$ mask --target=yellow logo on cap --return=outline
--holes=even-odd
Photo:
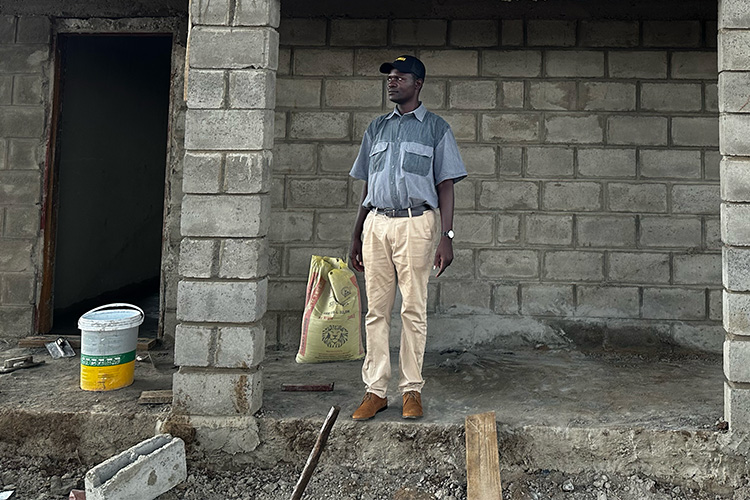
[[[395,60],[398,61],[404,61],[407,60],[403,57],[399,57]]]

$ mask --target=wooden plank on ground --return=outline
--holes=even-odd
[[[291,392],[329,392],[333,391],[334,387],[334,383],[320,384],[282,384],[282,391]]]
[[[137,351],[144,351],[152,349],[156,345],[157,339],[153,338],[143,338],[139,337],[137,341]]]
[[[18,347],[28,348],[45,347],[45,343],[53,342],[61,337],[67,340],[72,347],[78,349],[80,348],[80,336],[54,335],[42,335],[38,336],[32,336],[21,338],[18,342]]]
[[[466,448],[467,483],[467,500],[502,500],[502,490],[499,463],[499,455],[498,451],[495,412],[489,412],[466,417],[465,424]]]
[[[172,403],[173,398],[173,394],[172,390],[156,390],[152,391],[144,391],[142,392],[138,401],[138,404],[168,404]]]

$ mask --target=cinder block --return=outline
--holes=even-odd
[[[706,83],[704,86],[704,103],[705,111],[714,112],[718,112],[719,108],[718,85],[713,83]]]
[[[357,211],[353,210],[349,210],[343,213],[341,212],[330,212],[318,213],[317,217],[316,232],[316,237],[318,241],[327,242],[338,242],[348,244],[352,241],[350,231],[344,229],[348,229],[354,227]]]
[[[289,181],[289,187],[287,203],[289,207],[320,207],[324,208],[341,207],[346,206],[347,199],[345,195],[347,183],[346,179],[334,179],[320,178],[318,179],[293,179]]]
[[[539,82],[533,81],[529,83],[529,103],[533,109],[554,110],[572,110],[576,109],[576,82],[572,81],[543,81]]]
[[[357,157],[359,152],[360,146],[357,144],[325,144],[320,147],[320,169],[324,171],[344,173],[348,173]]]
[[[11,44],[15,42],[16,28],[17,20],[15,16],[7,15],[2,15],[0,18],[0,43],[5,44]]]
[[[488,282],[466,281],[451,280],[450,284],[444,283],[441,284],[440,293],[440,311],[449,314],[487,314],[492,312],[490,305],[492,295],[491,292],[492,285]]]
[[[598,115],[580,114],[573,114],[571,115],[550,115],[546,116],[544,124],[545,130],[545,141],[552,143],[574,143],[578,144],[595,143],[602,143],[604,135],[604,118]]]
[[[446,100],[446,81],[438,81],[430,79],[430,80],[426,86],[424,86],[420,94],[420,99],[428,109],[434,110],[437,109],[444,109]],[[389,105],[394,104],[389,101]]]
[[[640,98],[642,110],[651,111],[700,111],[702,108],[702,84],[682,83],[644,83],[641,86]]]
[[[16,44],[48,44],[51,36],[51,21],[49,17],[43,16],[20,16],[18,20],[16,40]]]
[[[447,21],[439,19],[396,19],[391,22],[391,42],[393,45],[414,46],[444,46],[446,43]]]
[[[180,321],[195,322],[250,323],[260,320],[266,309],[267,279],[259,281],[238,281],[234,282],[226,281],[218,282],[181,280],[178,286],[178,303],[177,316]]]
[[[456,227],[461,229],[460,241],[463,243],[480,244],[486,244],[490,245],[493,241],[493,236],[492,232],[494,223],[494,219],[492,215],[486,214],[459,213],[456,214],[454,219]]]
[[[609,76],[613,78],[665,79],[667,78],[667,52],[663,51],[613,51],[608,53]]]
[[[589,20],[582,20],[580,23],[580,42],[583,47],[636,47],[639,43],[639,23],[636,21],[611,21]]]
[[[636,244],[636,218],[633,216],[577,216],[577,242],[580,247],[601,247],[605,248],[620,247],[628,247],[635,248]]]
[[[4,44],[0,46],[0,74],[27,73],[40,73],[47,63],[49,56],[49,47],[45,45],[40,45]]]
[[[502,108],[519,109],[524,107],[524,83],[517,81],[506,81],[501,83],[502,95]]]
[[[711,180],[720,180],[720,163],[723,157],[718,150],[713,150],[711,151],[704,151],[703,155],[704,157],[704,178]]]
[[[497,241],[501,244],[512,244],[520,242],[520,229],[521,217],[518,215],[505,215],[501,214],[497,216],[498,220],[497,225]]]
[[[235,0],[234,15],[234,25],[239,26],[270,26],[275,28],[279,27],[280,21],[280,10],[281,0]]]
[[[305,306],[305,299],[306,279],[295,281],[281,281],[275,280],[270,282],[268,288],[268,309],[274,311],[294,311],[298,312],[303,310]]]
[[[219,452],[230,455],[247,454],[256,450],[260,443],[258,423],[253,416],[236,416],[232,417],[224,416],[217,417],[192,415],[188,417],[181,415],[177,418],[185,422],[195,430],[195,439],[200,445],[201,450],[210,453]]]
[[[284,17],[279,24],[279,42],[282,46],[287,45],[294,46],[298,45],[305,46],[325,46],[326,36],[327,19],[288,18]]]
[[[515,210],[534,209],[538,209],[538,193],[539,189],[537,184],[533,182],[519,181],[486,181],[481,183],[479,203],[481,208]]]
[[[175,331],[175,343],[174,364],[178,366],[201,367],[208,367],[212,361],[212,346],[216,332],[216,327],[178,324]]]
[[[179,272],[181,276],[195,278],[209,278],[212,274],[212,269],[216,254],[216,250],[218,246],[218,240],[212,239],[204,239],[184,238],[180,244],[179,267]]]
[[[274,173],[304,173],[314,171],[316,163],[315,145],[306,143],[290,143],[276,142],[273,152],[273,163],[272,168]]]
[[[750,363],[747,362],[750,360],[750,342],[743,340],[734,340],[726,339],[723,344],[724,374],[729,381],[737,383],[750,383]]]
[[[468,248],[457,248],[454,249],[454,260],[453,262],[446,272],[450,275],[451,279],[473,279],[475,276],[475,266],[474,249]]]
[[[482,51],[482,76],[489,76],[512,77],[537,77],[541,76],[542,66],[542,58],[541,51],[525,50],[503,50],[499,51],[489,50]]]
[[[631,83],[609,82],[582,82],[579,84],[578,99],[578,105],[580,109],[587,110],[620,111],[633,111],[636,107],[636,85]]]
[[[461,156],[468,172],[471,177],[475,175],[489,175],[494,176],[496,172],[496,161],[497,153],[495,148],[491,146],[461,146]],[[454,185],[454,189],[461,184]]]
[[[750,249],[737,247],[724,246],[722,250],[723,254],[722,264],[723,268],[723,284],[727,290],[739,292],[746,291],[750,291]]]
[[[719,75],[718,70],[717,51],[704,52],[690,51],[688,52],[675,52],[672,54],[671,77],[677,79],[695,79],[716,80]]]
[[[290,75],[291,71],[291,49],[287,48],[279,48],[279,56],[278,67],[276,73],[277,76],[286,76]]]
[[[447,112],[445,113],[441,113],[441,117],[445,119],[450,125],[455,137],[459,141],[475,141],[477,136],[477,116],[473,113]]]
[[[718,22],[715,20],[707,20],[705,23],[705,39],[706,47],[713,48],[717,48],[718,31]]]
[[[615,282],[640,284],[651,283],[668,283],[670,279],[670,255],[666,253],[622,252],[610,252],[608,262],[608,279]]]
[[[0,275],[0,304],[7,305],[29,305],[34,303],[35,293],[35,274],[27,273],[14,274],[8,274]]]
[[[546,54],[546,75],[549,77],[603,77],[605,72],[604,69],[604,52],[598,51],[548,51]]]
[[[234,194],[259,194],[268,192],[270,188],[270,173],[272,158],[272,152],[268,150],[260,152],[238,153],[226,154],[224,177],[224,184],[223,188],[224,192]]]
[[[607,142],[611,144],[634,145],[667,145],[667,134],[668,120],[666,117],[652,116],[610,116],[608,120],[607,137]]]
[[[229,72],[229,90],[228,103],[230,108],[237,109],[274,109],[276,105],[275,95],[276,83],[275,72],[267,70],[236,70]]]
[[[402,49],[391,47],[389,48],[357,48],[354,52],[354,74],[360,76],[377,77],[382,80],[386,77],[378,71],[383,62],[392,61],[402,53],[411,53],[410,49]],[[429,81],[431,85],[433,80],[430,75]]]
[[[722,154],[732,156],[746,156],[750,155],[750,115],[744,114],[722,114],[719,118],[720,140],[720,150]]]
[[[647,47],[700,47],[702,28],[700,21],[686,21],[671,20],[667,21],[643,21],[643,45]]]
[[[266,277],[268,270],[268,251],[266,238],[259,238],[255,239],[232,239],[222,240],[219,252],[219,261],[218,274],[220,278],[252,279]]]
[[[231,22],[230,15],[230,0],[222,0],[211,2],[190,2],[190,14],[194,25],[229,25]]]
[[[348,79],[344,80],[330,79],[325,81],[324,90],[324,106],[331,108],[342,107],[380,108],[383,102],[384,88],[383,82],[379,80],[364,80]]]
[[[526,173],[528,177],[549,177],[553,178],[566,177],[572,177],[574,173],[574,149],[566,147],[529,147],[527,150],[527,168]]]
[[[260,371],[251,372],[246,370],[236,369],[208,370],[197,368],[191,368],[181,367],[179,371],[173,375],[173,413],[181,415],[229,416],[244,415],[252,415],[262,406],[262,375]]]
[[[721,255],[717,253],[715,254],[700,254],[674,255],[673,260],[673,279],[675,284],[700,285],[707,285],[716,286],[721,283]]]
[[[286,112],[282,111],[276,111],[274,114],[274,136],[275,140],[282,139],[286,138],[286,122],[287,124],[286,116]]]
[[[750,28],[750,6],[743,0],[722,0],[719,2],[718,21],[718,26],[723,29],[732,28]],[[750,413],[748,413],[748,421],[750,421]]]
[[[721,227],[720,218],[710,217],[704,217],[704,247],[709,250],[720,250],[722,246],[721,233]]]
[[[725,333],[721,325],[713,324],[689,323],[678,322],[672,325],[672,339],[675,344],[684,348],[717,354],[721,353]]]
[[[640,154],[641,175],[645,178],[670,178],[683,179],[694,178],[699,179],[702,175],[702,165],[701,152],[698,150],[653,150],[641,149]]]
[[[546,251],[544,257],[544,266],[543,277],[547,279],[569,281],[600,281],[603,279],[604,263],[604,252],[576,251]]]
[[[270,110],[202,110],[189,109],[186,114],[185,133],[185,148],[193,150],[248,150],[269,149],[273,146],[274,130],[274,112]]]
[[[13,76],[7,75],[9,76],[0,76],[0,105],[9,105],[12,103],[13,85]],[[0,19],[0,25],[2,22]]]
[[[581,176],[588,177],[600,177],[633,178],[636,174],[636,153],[635,149],[611,149],[589,148],[577,148],[578,164],[578,171]]]
[[[450,37],[450,44],[457,47],[493,47],[498,45],[498,22],[494,20],[487,19],[483,20],[454,20],[451,22]]]
[[[388,20],[362,19],[333,19],[330,23],[330,45],[335,46],[383,46],[387,45],[387,38]]]
[[[514,143],[519,143],[538,142],[540,138],[541,115],[537,114],[526,114],[504,113],[502,114],[482,114],[481,119],[481,123],[482,137],[484,141],[494,141]]]
[[[312,239],[314,212],[284,211],[273,210],[271,214],[271,223],[269,227],[269,231],[268,238],[273,242],[309,241]]]
[[[542,199],[542,205],[544,209],[549,210],[574,211],[593,211],[600,210],[602,206],[602,187],[599,183],[579,181],[572,181],[568,182],[545,182]]]
[[[576,22],[565,20],[538,20],[532,19],[527,22],[527,42],[529,46],[556,46],[571,47],[576,45]]]
[[[511,20],[501,20],[501,32],[502,36],[501,41],[501,45],[506,46],[523,46],[524,42],[524,21],[519,19],[515,19]]]
[[[675,145],[684,146],[698,146],[715,147],[719,146],[719,120],[715,117],[676,117],[672,119],[672,141]]]
[[[724,401],[724,417],[729,424],[732,430],[738,432],[746,432],[750,425],[750,390],[735,386],[729,382],[725,380]]]
[[[573,241],[573,216],[569,215],[552,215],[530,214],[525,217],[526,237],[527,243],[545,245],[571,245]]]
[[[344,76],[353,74],[354,60],[354,51],[349,49],[327,49],[295,49],[293,55],[293,74],[304,76]]]
[[[271,204],[274,209],[279,208],[283,208],[285,196],[285,182],[283,177],[278,178],[273,178],[272,180],[270,197],[271,199]]]
[[[189,108],[194,109],[217,109],[222,107],[224,101],[225,75],[225,71],[221,70],[209,70],[191,69],[188,74],[188,82],[187,103]]]
[[[292,112],[291,116],[290,137],[298,139],[345,139],[349,138],[349,114],[344,112]]]
[[[610,210],[617,212],[630,212],[641,213],[654,212],[658,213],[667,211],[667,192],[666,185],[662,184],[628,183],[619,183],[613,182],[608,185],[608,192],[609,206]]]
[[[519,314],[518,285],[496,285],[492,287],[493,306],[493,310],[496,314],[511,315]]]
[[[676,184],[671,187],[672,211],[676,213],[703,214],[718,214],[720,210],[721,197],[720,196],[720,189],[718,185],[687,184]]]
[[[748,54],[747,48],[750,43],[750,30],[723,30],[719,32],[718,63],[718,70],[722,72],[725,71],[746,71],[750,66],[750,54]]]
[[[723,307],[723,289],[717,290],[709,290],[709,319],[715,321],[722,321],[723,317],[722,313]]]
[[[554,316],[565,317],[574,315],[575,311],[575,300],[573,286],[569,285],[539,284],[521,284],[521,314],[525,315],[540,316]]]
[[[750,72],[722,72],[719,76],[718,82],[721,98],[719,101],[719,110],[724,113],[750,113],[750,106],[747,105],[748,96],[747,91],[750,85]]]
[[[260,68],[276,70],[278,62],[278,34],[275,29],[262,27],[254,28],[228,28],[201,26],[195,26],[191,31],[191,40],[189,54],[191,68],[222,69],[231,69]]]
[[[2,204],[35,204],[39,202],[40,198],[41,185],[40,172],[34,171],[4,170],[6,171],[0,171],[0,194],[2,194]]]
[[[16,105],[44,105],[43,86],[41,77],[36,75],[29,76],[25,75],[16,75],[13,79],[13,93],[12,102]]]
[[[295,277],[300,279],[305,278],[309,275],[310,260],[312,255],[320,255],[335,256],[340,258],[344,258],[348,254],[349,244],[341,244],[337,247],[331,246],[331,242],[325,242],[322,244],[309,247],[290,247],[287,252],[288,258],[286,259],[287,265],[287,275]]]
[[[721,161],[720,167],[721,171],[721,198],[727,201],[746,202],[750,202],[750,161],[743,159],[728,157],[724,157]]]
[[[644,318],[651,319],[690,320],[699,320],[705,318],[705,293],[703,289],[671,288],[644,288],[642,312]]]
[[[3,235],[10,238],[34,238],[39,235],[41,212],[40,207],[36,205],[24,205],[22,206],[8,206],[5,210],[5,225]]]
[[[577,291],[577,302],[576,315],[586,317],[623,318],[639,318],[639,289],[635,287],[589,286],[578,286]]]
[[[0,136],[4,137],[27,138],[38,138],[43,134],[45,122],[44,115],[44,108],[40,106],[5,106],[0,114]]]
[[[187,478],[185,447],[183,440],[167,434],[160,434],[137,445],[107,460],[88,471],[85,477],[86,498],[90,500],[123,500],[135,498],[151,500],[170,490]]]
[[[478,80],[465,81],[457,80],[450,82],[450,90],[448,102],[450,108],[467,109],[494,109],[497,105],[497,99],[498,91],[496,81]]]
[[[23,306],[6,306],[0,307],[0,336],[5,339],[19,339],[25,336],[34,334],[34,314],[35,308],[31,305]]]
[[[473,76],[478,75],[478,53],[474,50],[421,50],[420,57],[427,69],[427,78],[434,76]]]
[[[188,151],[185,154],[183,161],[183,179],[182,188],[184,193],[220,193],[221,183],[222,155],[218,153],[196,153]]]
[[[501,147],[499,150],[499,173],[504,176],[519,176],[522,174],[523,164],[523,148],[517,147]]]
[[[478,276],[488,278],[532,278],[539,276],[539,259],[537,252],[529,250],[505,250],[483,249],[478,251]]]
[[[750,336],[750,294],[744,293],[733,293],[727,290],[723,290],[722,310],[723,320],[723,325],[727,332],[734,335],[745,336]]]
[[[659,247],[700,248],[701,242],[701,223],[700,218],[670,217],[663,217],[643,216],[640,220],[640,244],[646,247]]]
[[[455,196],[454,203],[455,210],[472,210],[476,209],[476,194],[475,183],[467,180],[466,180],[454,185],[454,192]]]
[[[263,236],[267,233],[270,208],[270,201],[267,195],[219,195],[215,196],[207,195],[188,195],[183,198],[181,220],[181,231],[183,236],[212,237],[254,237]]]
[[[259,323],[248,326],[227,326],[218,328],[218,336],[216,340],[216,351],[213,366],[221,368],[245,368],[256,367],[263,361],[265,349],[265,328]]]

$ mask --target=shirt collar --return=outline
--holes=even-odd
[[[420,105],[414,110],[408,113],[403,114],[405,115],[412,114],[421,122],[423,121],[425,116],[427,112],[426,108],[423,103],[420,102]],[[399,113],[397,105],[392,112],[385,119],[390,119],[397,116],[403,116]]]

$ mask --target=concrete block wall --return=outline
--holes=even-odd
[[[31,334],[34,321],[34,310],[41,266],[40,258],[42,242],[40,237],[42,186],[50,105],[49,88],[51,23],[49,17],[1,15],[0,20],[0,339],[12,340]]]
[[[750,222],[750,117],[746,104],[748,100],[748,87],[745,83],[750,76],[750,6],[746,2],[735,0],[721,0],[719,10],[719,80],[718,97],[720,113],[721,189],[721,234],[724,244],[723,257],[723,322],[727,333],[724,345],[725,401],[725,417],[730,423],[730,429],[746,431],[750,426],[750,360],[750,323],[748,316],[750,301],[750,261],[750,236],[748,229]]]
[[[469,346],[479,341],[473,332],[456,331],[457,324],[482,331],[481,341],[506,343],[532,321],[573,338],[613,345],[657,344],[720,352],[723,336],[721,325],[721,253],[719,207],[719,104],[715,21],[707,20],[483,19],[468,6],[467,18],[397,19],[282,18],[280,26],[279,68],[276,83],[275,144],[271,194],[267,336],[268,348],[296,349],[310,254],[345,256],[362,184],[347,177],[364,131],[371,119],[391,109],[378,66],[406,52],[418,55],[428,68],[422,101],[451,124],[470,177],[456,185],[455,262],[443,277],[431,283],[428,349]],[[741,76],[731,83],[741,89]]]

